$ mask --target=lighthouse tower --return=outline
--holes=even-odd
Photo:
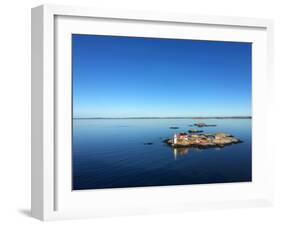
[[[174,134],[174,138],[173,143],[176,144],[177,142],[177,136],[178,135]]]

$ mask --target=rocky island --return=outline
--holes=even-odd
[[[241,143],[242,141],[229,134],[222,133],[208,134],[194,134],[178,133],[180,134],[175,134],[173,138],[171,139],[166,139],[164,142],[173,147],[189,147],[200,148],[205,149],[203,148],[221,147],[225,147],[223,146],[234,144]]]
[[[168,128],[172,129],[179,129],[179,127],[175,126],[172,126]]]
[[[217,125],[211,124],[200,123],[197,123],[193,124],[194,126],[201,127],[214,127]]]
[[[202,130],[188,130],[189,133],[202,133],[204,131]]]

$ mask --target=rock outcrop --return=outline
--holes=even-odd
[[[179,127],[174,126],[172,126],[168,128],[172,129],[179,129]]]
[[[195,123],[194,126],[201,127],[214,127],[217,125],[211,124],[199,123]]]
[[[204,131],[202,130],[188,130],[189,133],[202,133]]]

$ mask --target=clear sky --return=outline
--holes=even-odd
[[[156,117],[175,116],[179,117],[186,116],[251,116],[251,44],[247,43],[168,39],[120,37],[88,35],[76,35],[72,35],[73,66],[73,117]]]

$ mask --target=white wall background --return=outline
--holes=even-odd
[[[270,127],[272,131],[272,145],[275,149],[275,195],[276,201],[274,207],[264,208],[202,211],[172,214],[124,217],[103,219],[51,222],[47,224],[60,225],[144,225],[229,225],[281,225],[281,148],[278,144],[281,122],[277,117],[281,115],[281,84],[279,64],[281,60],[280,50],[281,44],[281,7],[278,0],[233,0],[229,1],[223,0],[168,0],[82,0],[78,1],[70,0],[45,1],[25,0],[7,0],[1,2],[0,15],[0,103],[0,140],[1,144],[0,169],[0,225],[37,225],[43,223],[29,216],[30,200],[30,8],[45,3],[50,3],[88,6],[102,8],[146,10],[169,12],[180,12],[196,14],[224,15],[254,17],[269,18],[275,19],[275,108],[271,116],[277,118]]]

